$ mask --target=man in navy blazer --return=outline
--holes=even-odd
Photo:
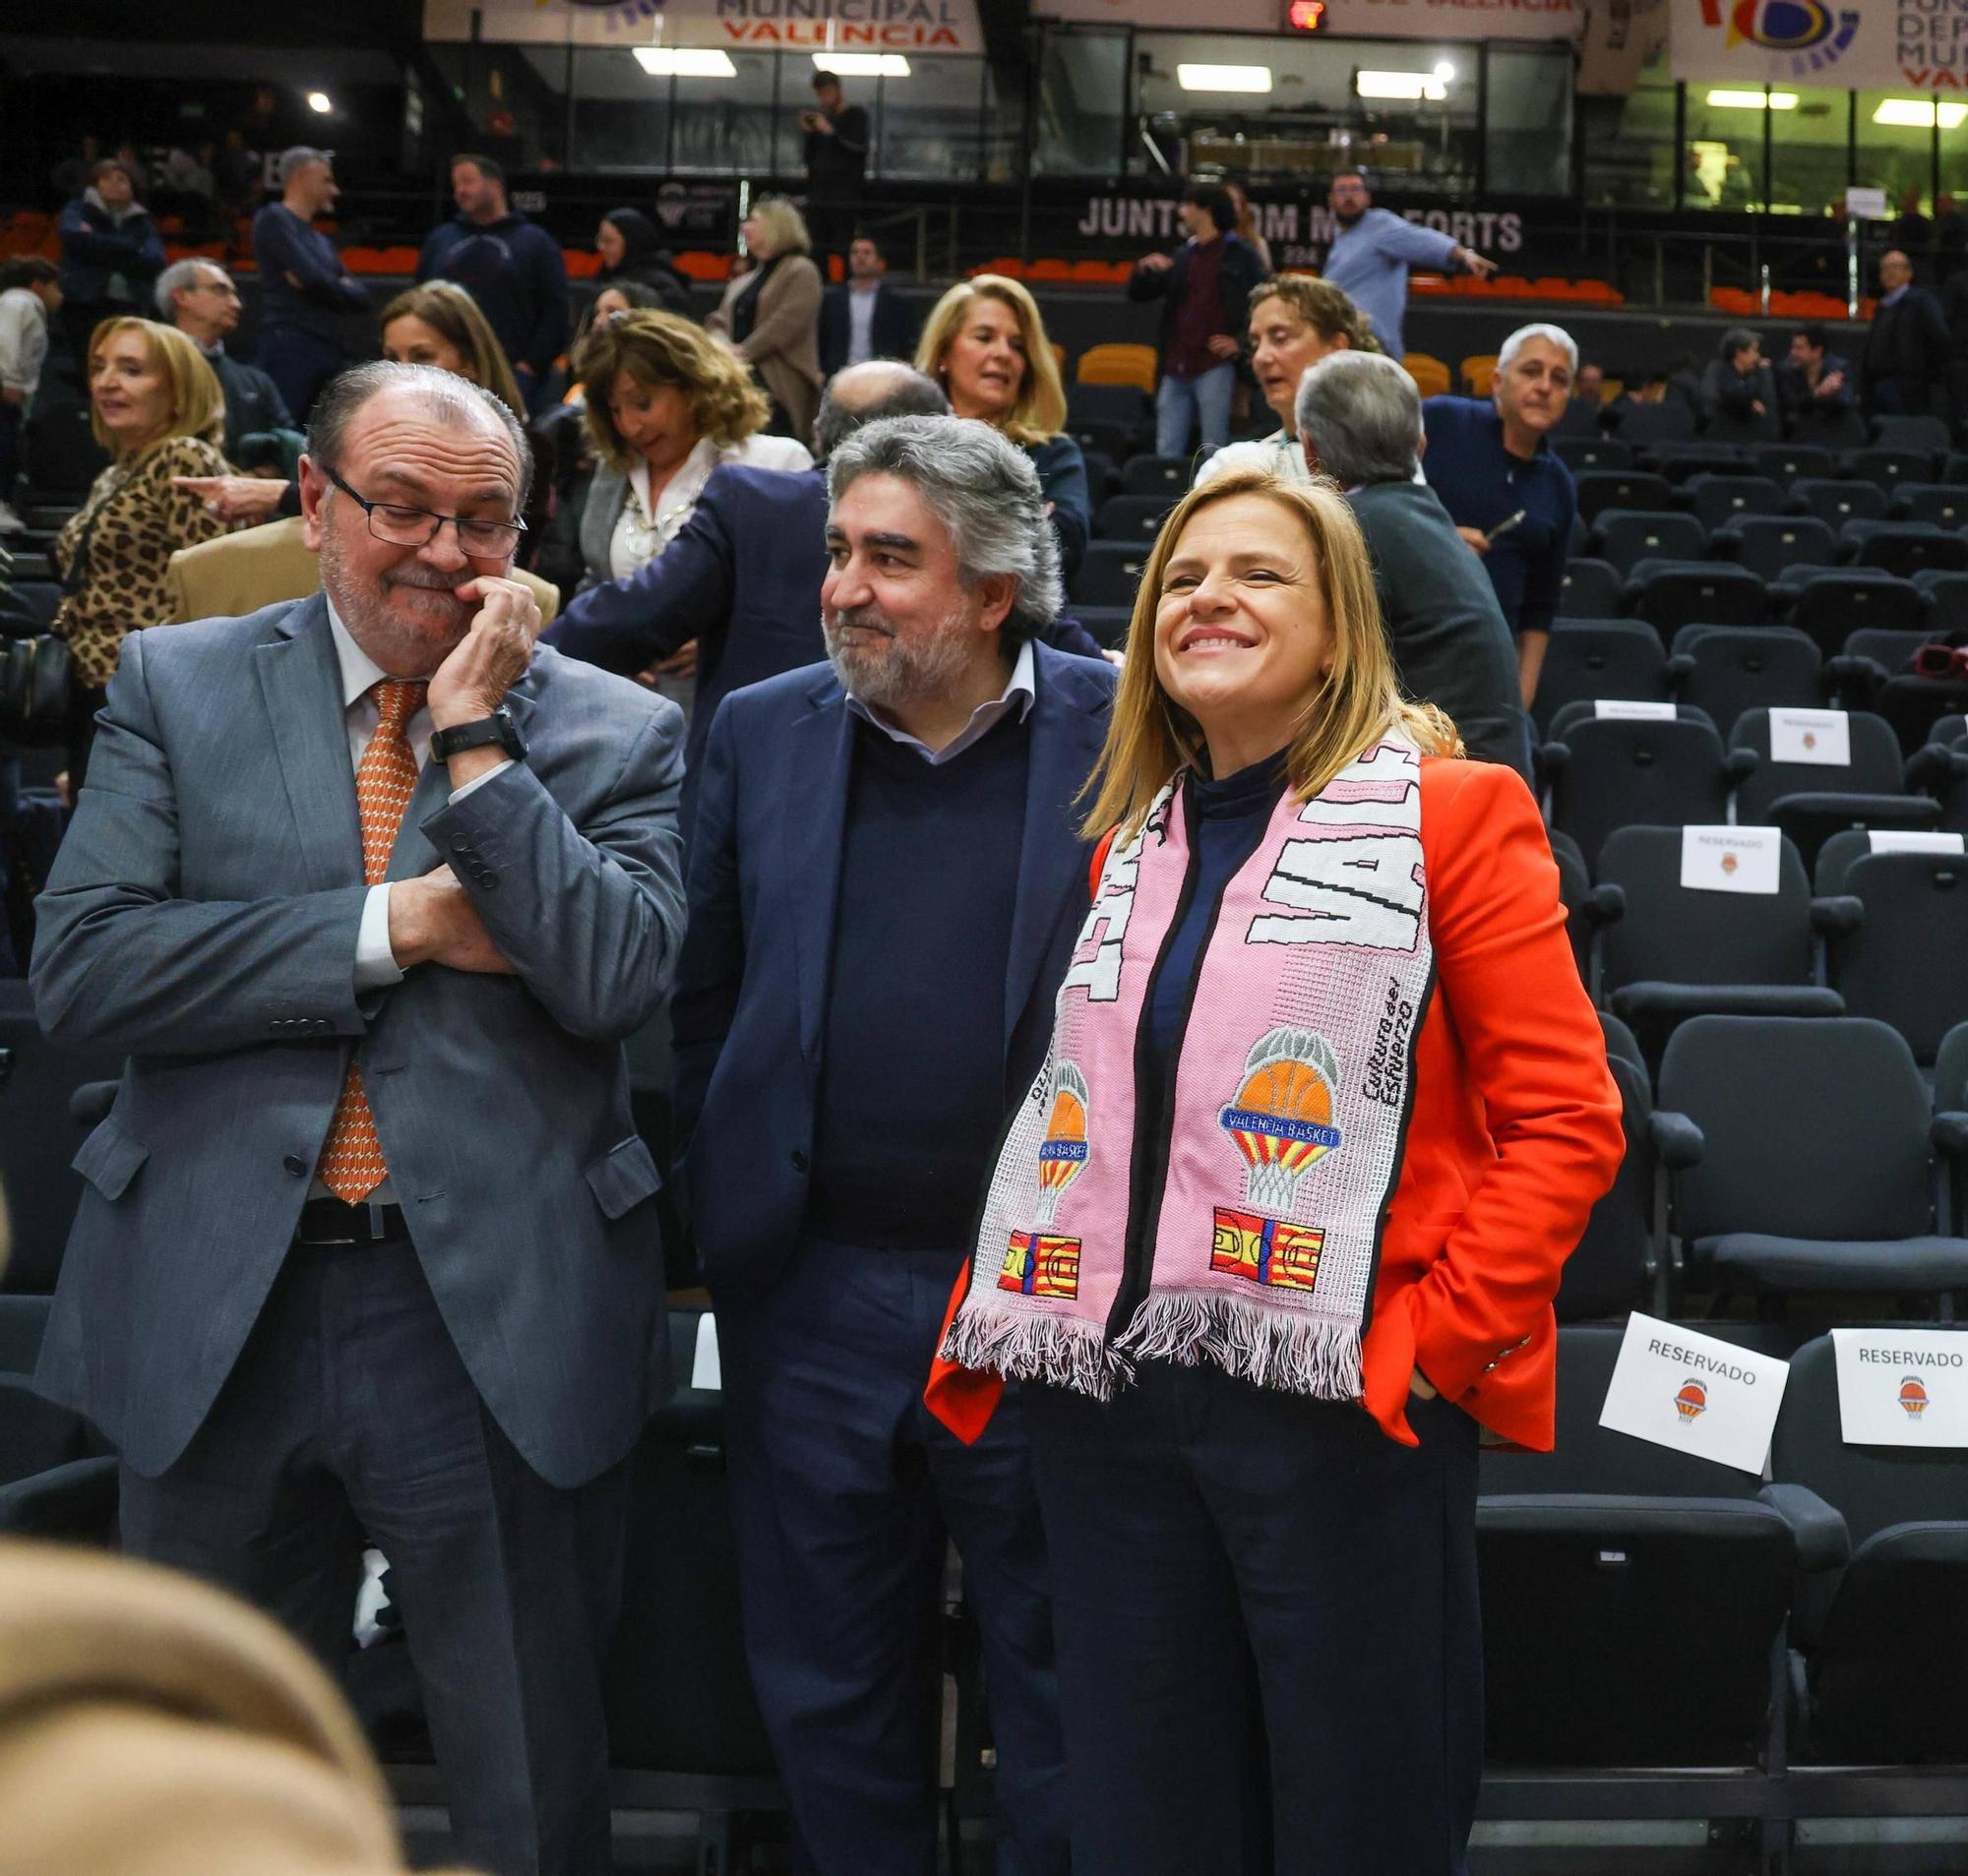
[[[885,282],[887,265],[874,238],[864,233],[855,236],[848,249],[846,282],[829,289],[823,297],[818,324],[818,347],[822,373],[830,378],[849,365],[885,358],[906,359],[913,356],[920,321],[907,302]]]
[[[113,1108],[76,1157],[85,1186],[40,1357],[36,1385],[93,1420],[120,1451],[122,1538],[136,1553],[209,1576],[268,1607],[334,1661],[346,1654],[364,1542],[385,1551],[431,1723],[461,1859],[503,1876],[599,1876],[611,1866],[602,1667],[619,1569],[625,1460],[670,1383],[653,1161],[633,1125],[623,1041],[657,1009],[675,966],[684,907],[675,816],[682,722],[670,702],[535,646],[536,602],[508,575],[529,465],[519,421],[489,394],[435,367],[372,363],[343,374],[317,400],[300,489],[324,590],[254,614],[130,634],[102,714],[90,777],[38,909],[32,992],[49,1034],[130,1053]]]
[[[1003,1121],[1037,1074],[1089,885],[1075,801],[1105,738],[1115,681],[1111,666],[1054,652],[1037,635],[1061,605],[1057,546],[1029,459],[987,425],[915,417],[867,425],[833,454],[823,614],[831,666],[792,672],[726,697],[710,732],[690,865],[690,922],[674,1010],[678,1112],[696,1239],[718,1312],[748,1661],[794,1814],[804,1867],[820,1876],[930,1876],[936,1866],[936,1632],[947,1542],[955,1540],[983,1633],[1003,1821],[999,1868],[1022,1876],[1065,1876],[1068,1835],[1043,1541],[1016,1411],[966,1449],[929,1419],[920,1401],[951,1287],[972,1246],[975,1212]]]

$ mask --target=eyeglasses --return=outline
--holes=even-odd
[[[461,551],[473,558],[504,559],[512,556],[526,528],[523,520],[499,521],[440,514],[420,509],[373,502],[359,495],[338,472],[326,469],[328,480],[364,510],[372,536],[393,545],[421,547],[433,541],[448,520],[455,527]]]

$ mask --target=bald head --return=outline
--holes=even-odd
[[[943,390],[931,379],[898,360],[874,360],[841,369],[828,384],[816,421],[814,436],[815,455],[825,461],[852,432],[865,423],[888,417],[949,415],[951,406]]]

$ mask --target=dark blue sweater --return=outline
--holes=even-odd
[[[335,241],[279,203],[270,203],[257,212],[253,223],[253,247],[261,281],[261,331],[301,330],[328,340],[338,340],[344,314],[370,310],[368,293],[345,272]]]
[[[489,223],[480,225],[461,213],[439,225],[424,242],[415,275],[420,282],[442,277],[467,288],[480,307],[513,364],[544,379],[568,339],[570,293],[564,259],[558,243],[548,232],[515,211]]]
[[[829,1241],[883,1248],[958,1250],[970,1244],[988,1167],[1013,1097],[1006,1084],[1006,982],[1024,817],[1029,732],[1015,711],[953,760],[937,767],[864,721],[857,723],[818,1096],[806,1228]]]

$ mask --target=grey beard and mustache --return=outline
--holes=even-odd
[[[904,642],[877,610],[866,608],[841,614],[835,626],[822,620],[829,657],[844,690],[865,704],[893,713],[953,688],[970,660],[964,637],[962,609],[952,610],[934,634],[917,642]],[[837,634],[847,627],[869,628],[888,635],[888,647],[872,652],[843,642]]]
[[[326,527],[320,557],[323,587],[349,634],[376,662],[397,675],[430,675],[465,635],[471,614],[453,599],[454,626],[443,633],[406,628],[390,610],[385,589],[394,585],[444,593],[448,599],[468,575],[446,575],[411,560],[400,563],[379,582],[366,581],[348,572],[337,531]]]

